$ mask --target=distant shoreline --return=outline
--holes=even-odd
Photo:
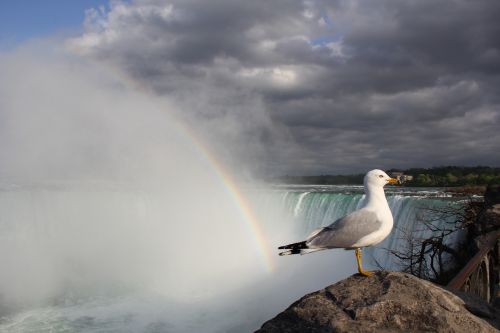
[[[427,169],[423,168],[399,169],[390,169],[386,171],[389,175],[393,174],[404,175],[410,179],[402,184],[407,187],[439,187],[450,188],[450,191],[460,192],[464,193],[473,192],[484,191],[487,185],[500,184],[500,167],[491,167],[481,166],[473,167],[446,166],[442,167],[436,167]],[[287,184],[332,185],[362,185],[364,174],[354,174],[352,175],[323,175],[301,176],[292,176],[288,175],[271,178],[267,180],[276,183]]]

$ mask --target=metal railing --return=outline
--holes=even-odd
[[[481,248],[462,269],[449,283],[446,287],[453,289],[471,293],[480,297],[488,302],[491,300],[493,292],[493,283],[495,283],[496,274],[494,271],[495,261],[497,257],[495,252],[496,246],[500,236],[500,232],[496,232],[489,235]]]

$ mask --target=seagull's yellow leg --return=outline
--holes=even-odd
[[[355,252],[357,260],[358,270],[359,274],[363,275],[368,277],[373,275],[373,272],[368,271],[364,271],[362,267],[362,255],[361,250],[360,248],[356,248]]]

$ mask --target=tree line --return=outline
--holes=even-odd
[[[413,176],[413,179],[405,182],[405,186],[428,186],[447,187],[471,185],[479,185],[500,184],[500,168],[496,167],[479,166],[473,167],[447,166],[442,167],[399,169],[391,169],[387,171],[390,175],[393,172],[402,172],[406,175]],[[327,175],[305,176],[283,176],[272,179],[275,182],[290,184],[336,185],[359,184],[363,183],[364,174],[355,174],[353,175]]]
[[[427,169],[421,168],[414,168],[402,171],[406,174],[413,176],[412,180],[404,184],[408,186],[433,186],[446,187],[472,185],[479,185],[500,184],[500,168],[488,167],[484,166],[470,167],[447,166],[443,167],[436,167]]]

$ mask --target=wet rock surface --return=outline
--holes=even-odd
[[[467,297],[460,297],[438,286],[405,273],[381,271],[370,277],[355,275],[316,292],[306,295],[274,318],[263,324],[257,333],[316,332],[462,332],[498,332],[498,311],[486,303],[478,299]]]

